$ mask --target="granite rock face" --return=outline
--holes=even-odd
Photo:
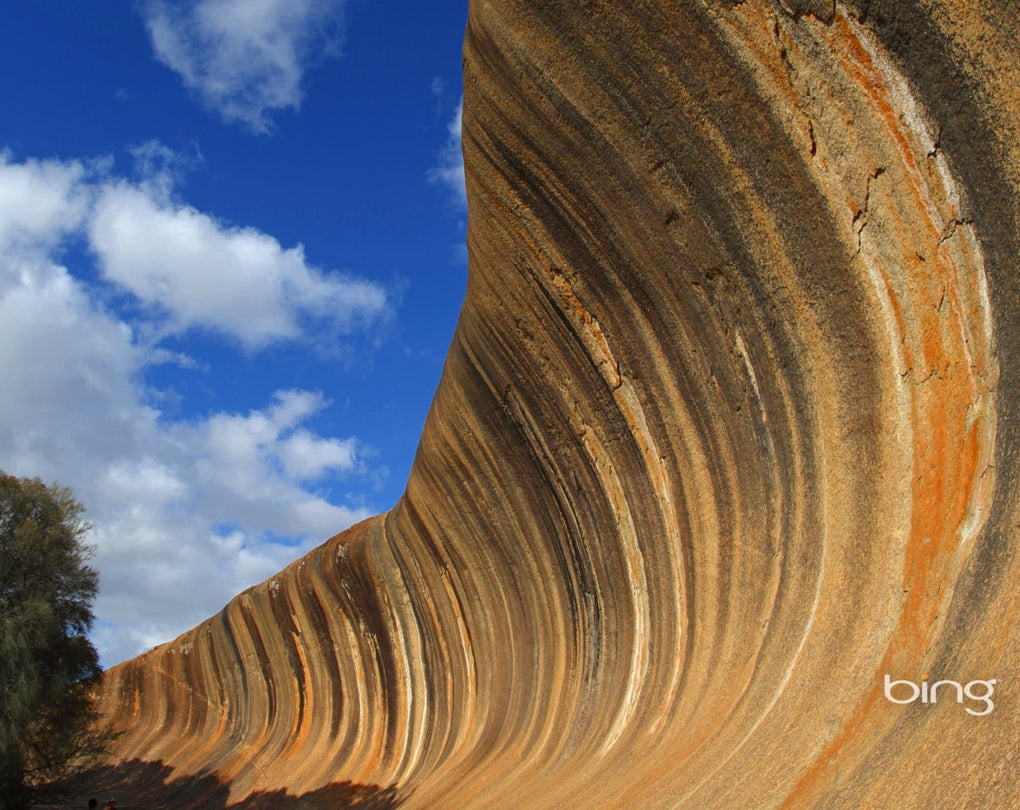
[[[572,0],[472,0],[465,45],[464,149],[468,176],[470,273],[467,297],[404,498],[392,511],[339,535],[186,635],[105,674],[101,706],[118,728],[122,775],[159,763],[169,806],[200,806],[211,778],[225,807],[269,793],[310,807],[334,783],[386,788],[360,805],[442,808],[1015,807],[1018,795],[1020,615],[1018,452],[1020,448],[1020,20],[1003,0]],[[935,703],[889,701],[885,677],[921,684],[947,679]],[[904,701],[914,687],[899,683],[889,694]]]

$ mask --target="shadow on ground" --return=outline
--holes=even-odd
[[[97,798],[101,808],[109,797],[117,800],[118,810],[271,810],[337,810],[343,808],[357,808],[361,810],[388,810],[400,806],[395,787],[338,782],[308,793],[292,795],[283,790],[256,793],[236,803],[229,803],[230,785],[211,774],[174,778],[172,769],[161,762],[131,761],[96,769],[78,779],[65,789],[73,804],[51,806],[55,810],[76,810],[87,807],[88,798]]]

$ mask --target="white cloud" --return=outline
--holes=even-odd
[[[302,78],[306,70],[324,57],[336,54],[343,3],[338,0],[192,0],[176,3],[153,0],[144,8],[145,20],[157,59],[180,75],[186,87],[196,92],[205,105],[219,112],[224,119],[241,121],[257,132],[269,131],[271,111],[300,106]]]
[[[197,425],[181,428],[176,437],[195,461],[193,474],[211,495],[209,509],[216,511],[218,520],[230,521],[230,509],[219,514],[221,504],[246,502],[245,513],[260,515],[260,524],[282,533],[289,527],[302,533],[328,533],[330,526],[299,519],[288,513],[287,522],[276,520],[274,503],[292,506],[305,504],[308,499],[301,483],[320,478],[328,472],[348,473],[357,469],[357,440],[322,438],[298,426],[328,403],[318,392],[291,390],[275,393],[271,407],[244,415],[220,413]],[[299,461],[294,453],[302,449],[309,450],[309,457]],[[339,458],[335,449],[345,449],[345,454]],[[332,512],[331,519],[341,516],[339,512]]]
[[[172,150],[156,138],[127,148],[133,160],[135,173],[150,195],[160,200],[167,201],[171,199],[175,184],[191,170],[201,165],[204,159],[197,145],[192,145],[190,152],[180,152]]]
[[[149,430],[156,417],[137,394],[134,378],[145,363],[144,351],[134,344],[130,328],[93,304],[80,284],[64,269],[40,259],[34,261],[21,259],[13,275],[6,255],[0,258],[6,282],[0,290],[0,448],[3,466],[36,471],[32,474],[54,479],[70,466],[87,479],[109,436],[120,436],[119,445],[130,453],[135,439]]]
[[[329,404],[320,392],[284,390],[246,413],[216,412],[198,418],[174,419],[154,406],[158,398],[144,383],[147,373],[174,354],[140,339],[150,326],[103,306],[104,284],[82,281],[61,264],[62,257],[82,261],[70,244],[103,232],[115,247],[93,248],[117,267],[113,279],[171,312],[180,324],[213,326],[253,346],[284,337],[301,338],[305,325],[302,297],[320,291],[335,307],[346,290],[332,277],[307,268],[299,251],[284,251],[271,237],[249,229],[224,229],[202,212],[161,203],[154,192],[110,177],[91,177],[80,163],[15,162],[0,160],[0,438],[0,467],[11,474],[36,476],[70,486],[87,509],[101,577],[95,637],[106,664],[117,662],[184,630],[216,611],[241,589],[274,573],[308,548],[369,514],[367,509],[338,503],[329,488],[342,480],[371,474],[362,458],[364,450],[356,438],[319,435],[311,423]],[[226,258],[248,250],[262,257],[203,288],[203,277],[173,264],[192,260],[210,271],[206,249]],[[188,283],[229,299],[238,319],[221,321],[182,287]],[[250,301],[234,286],[244,279],[261,284],[277,280],[286,293]],[[268,322],[287,325],[276,331],[239,325],[246,306],[261,307]],[[166,256],[159,260],[147,253],[133,227],[147,226]],[[138,221],[119,207],[128,200],[138,207]],[[160,289],[151,261],[162,271],[166,285]],[[361,281],[374,296],[383,291]]]
[[[6,256],[15,250],[37,249],[49,246],[80,224],[87,201],[81,185],[85,172],[83,166],[78,162],[39,161],[31,160],[20,163],[11,163],[9,154],[0,152],[0,248]]]
[[[128,290],[142,302],[156,307],[169,318],[168,330],[178,332],[196,327],[214,330],[237,339],[248,348],[257,348],[279,339],[293,339],[302,332],[302,320],[309,317],[326,320],[341,334],[365,325],[384,314],[388,305],[385,291],[378,285],[364,280],[320,272],[306,262],[302,245],[284,249],[275,238],[250,227],[229,227],[192,208],[161,199],[160,189],[120,181],[106,184],[99,193],[89,231],[91,245],[96,252],[105,278]]]
[[[320,437],[299,425],[328,403],[319,394],[302,391],[279,392],[270,407],[245,414],[218,413],[195,423],[171,423],[150,434],[144,453],[130,458],[108,458],[88,496],[102,578],[96,613],[117,619],[101,626],[97,637],[110,661],[135,654],[145,646],[166,640],[206,618],[244,588],[267,577],[332,534],[371,514],[368,509],[339,506],[303,486],[303,479],[280,460],[291,451],[287,442],[295,436],[307,437],[312,447],[357,442]],[[285,413],[292,400],[315,406]],[[354,472],[354,464],[341,467],[340,472]]]
[[[462,151],[462,139],[463,97],[460,98],[454,117],[448,125],[448,138],[440,153],[437,165],[428,171],[428,177],[431,182],[438,182],[447,186],[452,193],[456,205],[461,209],[466,208],[465,170]]]
[[[322,439],[304,430],[298,430],[282,443],[277,451],[285,473],[297,480],[314,481],[330,470],[345,471],[354,469],[359,464],[357,444],[352,440]]]

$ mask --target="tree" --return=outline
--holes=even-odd
[[[82,519],[83,507],[66,488],[0,473],[0,810],[19,810],[50,796],[51,786],[90,764],[88,760],[99,753],[105,736],[95,730],[96,717],[89,688],[101,672],[96,650],[86,635],[94,622],[91,605],[98,588],[98,574],[87,563],[94,550],[83,542],[89,527]]]

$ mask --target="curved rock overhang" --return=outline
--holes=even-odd
[[[127,775],[156,772],[164,801],[194,807],[216,794],[226,807],[272,793],[314,806],[329,785],[379,785],[378,807],[1015,807],[1020,781],[1006,754],[1018,750],[1018,422],[1020,22],[999,0],[778,0],[637,2],[472,0],[465,44],[464,148],[469,196],[468,293],[404,499],[390,512],[342,533],[179,639],[106,673],[101,708],[122,733],[115,752]],[[946,685],[937,703],[890,701],[885,677],[919,683],[997,681],[994,710]]]

